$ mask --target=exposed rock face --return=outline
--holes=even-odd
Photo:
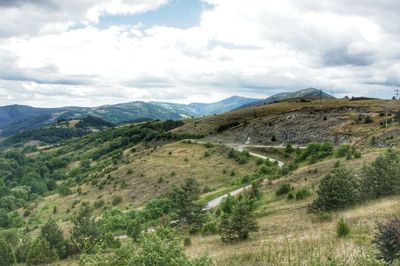
[[[311,108],[305,108],[296,111],[275,115],[253,119],[234,128],[208,138],[211,140],[221,140],[224,142],[247,143],[249,137],[252,144],[272,145],[282,143],[301,144],[307,144],[311,142],[329,142],[337,144],[348,143],[356,143],[364,140],[366,136],[357,132],[354,132],[352,126],[355,123],[354,118],[354,113],[367,115],[367,110],[344,107],[340,108],[327,110],[319,110]]]

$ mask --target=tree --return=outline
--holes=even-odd
[[[244,240],[249,237],[249,233],[257,230],[258,228],[253,212],[254,212],[254,205],[253,200],[247,197],[243,197],[236,200],[234,205],[230,214],[223,214],[219,228],[220,228],[220,232],[221,238],[223,242],[230,242],[240,240]]]
[[[52,248],[47,240],[41,237],[39,237],[30,245],[26,260],[27,265],[36,265],[47,264],[55,261],[58,259],[57,252],[54,248]]]
[[[339,209],[349,206],[359,201],[360,197],[359,188],[359,184],[353,172],[343,167],[339,166],[338,168],[334,168],[331,173],[327,175],[322,179],[317,192],[318,196],[316,200],[315,199],[310,208],[317,211],[327,211]]]
[[[127,229],[127,235],[135,240],[138,240],[140,236],[142,231],[142,227],[140,221],[136,218],[129,222]]]
[[[176,213],[181,224],[185,224],[189,225],[192,232],[197,232],[201,227],[204,221],[205,215],[204,206],[197,203],[200,195],[200,189],[199,185],[197,181],[191,178],[185,180],[185,183],[179,188],[174,190],[172,194],[171,193],[172,202],[174,205]]]
[[[74,226],[71,233],[71,241],[75,246],[79,250],[84,253],[91,253],[95,251],[96,246],[100,245],[102,241],[102,235],[99,224],[95,219],[92,214],[93,210],[90,206],[85,206],[80,209],[77,217],[73,221]]]
[[[41,229],[41,237],[47,240],[51,248],[54,248],[57,252],[59,258],[66,258],[67,256],[68,244],[64,238],[63,234],[60,228],[55,222],[54,220],[50,219]]]
[[[364,167],[361,173],[361,190],[363,198],[371,199],[400,193],[400,153],[390,150],[385,154],[380,156],[369,166],[364,166]]]
[[[379,224],[378,228],[378,232],[377,232],[373,241],[380,253],[380,258],[384,260],[388,265],[392,263],[395,259],[400,259],[400,218],[395,218],[383,223]]]
[[[138,252],[133,252],[133,256],[131,259],[131,265],[163,265],[167,266],[182,265],[211,265],[209,257],[207,257],[196,259],[191,259],[186,256],[184,250],[182,243],[182,239],[173,231],[167,228],[159,229],[155,232],[149,233],[145,233],[141,238],[138,244],[139,250]]]
[[[16,260],[12,249],[8,243],[5,240],[1,239],[0,240],[0,266],[8,266],[14,264]]]

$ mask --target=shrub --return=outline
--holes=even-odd
[[[278,189],[277,189],[275,193],[278,197],[279,196],[287,194],[294,189],[290,184],[286,183],[281,185],[280,185]]]
[[[26,260],[27,264],[30,265],[38,265],[51,263],[57,260],[58,256],[56,250],[50,246],[49,242],[45,239],[41,237],[39,237],[30,245]]]
[[[287,200],[293,200],[295,198],[295,194],[292,192],[291,192],[287,194]]]
[[[67,256],[68,243],[65,240],[62,232],[58,225],[53,221],[55,220],[50,219],[41,229],[41,238],[45,239],[49,244],[51,248],[56,250],[57,253],[59,258],[66,258]]]
[[[295,196],[296,200],[301,200],[306,198],[310,196],[311,195],[310,191],[306,188],[302,188],[296,192]]]
[[[142,227],[140,222],[138,219],[134,219],[128,223],[127,231],[127,235],[133,239],[136,240],[138,240],[140,236],[142,231]]]
[[[230,214],[224,214],[222,217],[221,222],[219,227],[221,238],[223,242],[229,242],[243,240],[247,239],[249,236],[249,232],[256,231],[258,227],[253,213],[254,211],[254,205],[252,200],[244,196],[243,198],[235,200],[234,205]]]
[[[350,228],[349,226],[343,218],[341,218],[338,222],[337,224],[336,231],[338,237],[346,237],[348,236],[350,232]]]
[[[385,222],[387,223],[382,223],[378,225],[378,231],[375,236],[373,242],[376,246],[379,252],[379,257],[385,261],[386,263],[390,264],[396,259],[400,259],[400,218],[395,218]]]
[[[112,199],[112,205],[114,206],[119,205],[122,201],[123,200],[121,196],[114,196]]]
[[[97,209],[98,209],[104,206],[104,202],[105,204],[104,200],[100,199],[102,200],[96,200],[93,204],[94,208]]]
[[[77,216],[73,221],[74,226],[71,232],[71,241],[78,250],[85,253],[91,253],[95,251],[98,244],[101,244],[102,238],[102,234],[99,228],[99,224],[93,216],[93,210],[88,206],[84,206],[86,207],[81,207]]]
[[[371,199],[400,193],[400,153],[392,150],[390,150],[383,155],[379,156],[370,166],[364,166],[361,172],[361,190],[363,198]]]
[[[327,211],[339,209],[349,206],[355,203],[360,200],[359,185],[353,172],[347,169],[342,167],[338,167],[333,169],[331,173],[327,175],[322,179],[317,192],[318,196],[316,200],[312,203],[311,208],[318,211]]]
[[[0,266],[6,266],[14,264],[16,261],[12,248],[10,246],[5,240],[1,239],[0,240]]]
[[[175,232],[166,228],[164,229],[158,229],[157,231],[149,233],[145,233],[141,238],[139,243],[135,246],[131,247],[130,257],[129,261],[131,265],[185,265],[202,266],[211,265],[211,260],[207,257],[191,259],[186,256],[184,250],[182,240]],[[123,261],[117,257],[117,262]]]

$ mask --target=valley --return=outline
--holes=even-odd
[[[150,242],[141,242],[148,237],[161,237],[158,241],[165,241],[157,232],[168,230],[176,236],[179,258],[195,265],[384,265],[373,242],[378,224],[396,215],[400,207],[397,189],[398,150],[400,125],[398,118],[400,107],[399,101],[326,99],[321,101],[290,99],[285,101],[194,119],[179,121],[149,121],[115,126],[103,120],[67,120],[50,128],[77,128],[77,123],[83,123],[89,129],[84,135],[58,139],[51,143],[35,137],[45,133],[46,128],[37,128],[38,135],[29,133],[29,139],[17,133],[18,141],[1,149],[1,213],[2,221],[0,235],[9,238],[21,264],[30,259],[22,248],[31,245],[43,234],[43,226],[53,220],[71,249],[67,255],[59,254],[54,265],[125,265],[121,252],[135,247],[144,252]],[[321,182],[328,176],[348,171],[366,179],[365,167],[371,167],[391,154],[388,163],[388,174],[396,173],[392,180],[393,191],[381,196],[361,197],[353,203],[337,208],[316,210],[310,209],[320,197]],[[245,238],[224,241],[223,227],[240,204],[246,204],[248,218],[256,225]],[[92,250],[72,249],[79,238],[74,234],[80,215],[89,210],[99,234]],[[337,237],[337,225],[343,218],[350,231],[345,237]],[[160,251],[172,246],[157,246]],[[191,214],[183,214],[189,209]]]

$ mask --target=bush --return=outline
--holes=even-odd
[[[141,224],[138,219],[134,219],[128,223],[127,230],[127,235],[133,239],[136,240],[138,240],[140,236],[142,231],[142,227]]]
[[[301,200],[306,198],[310,196],[311,195],[310,191],[306,188],[302,188],[296,192],[295,196],[296,200]]]
[[[317,192],[318,196],[316,200],[315,199],[311,206],[311,209],[319,211],[327,211],[339,209],[355,204],[360,199],[359,186],[358,182],[355,177],[354,173],[345,168],[339,166],[338,168],[334,168],[331,173],[326,176],[322,179]]]
[[[364,166],[361,172],[361,190],[363,198],[368,199],[372,199],[381,197],[386,196],[398,194],[400,193],[400,153],[396,151],[390,150],[383,155],[379,156],[370,166]]]
[[[278,197],[279,196],[287,194],[293,190],[295,189],[290,185],[291,184],[286,183],[281,185],[280,186],[276,191],[275,193]]]
[[[223,242],[230,242],[244,240],[248,238],[251,231],[256,231],[258,227],[253,213],[254,211],[254,205],[252,200],[244,196],[243,198],[235,200],[234,205],[230,214],[224,214],[222,217],[219,228],[221,238]]]
[[[343,218],[342,218],[338,221],[336,229],[337,235],[339,237],[346,237],[348,236],[350,232],[350,228],[349,226]]]
[[[49,244],[51,248],[56,250],[57,253],[59,258],[66,258],[67,256],[68,244],[64,238],[63,234],[60,228],[54,221],[55,220],[50,219],[41,229],[41,238],[45,239]]]
[[[390,220],[385,223],[378,224],[378,231],[375,236],[373,242],[376,246],[379,252],[379,257],[384,260],[387,264],[391,264],[395,259],[400,259],[400,218],[395,218]]]
[[[30,245],[26,260],[27,265],[35,265],[48,264],[53,262],[57,260],[58,258],[57,251],[53,248],[52,248],[47,240],[41,237],[39,237]]]
[[[114,196],[112,200],[112,205],[114,206],[119,205],[122,201],[123,200],[121,196]]]
[[[8,243],[5,240],[1,239],[0,240],[0,266],[8,266],[13,264],[16,262],[14,254],[12,249]]]
[[[81,207],[77,216],[73,221],[74,226],[71,233],[71,241],[74,245],[76,249],[82,252],[87,253],[91,253],[95,251],[97,246],[101,243],[103,237],[101,232],[99,228],[99,224],[93,216],[93,210],[88,206],[84,206],[86,207]]]

